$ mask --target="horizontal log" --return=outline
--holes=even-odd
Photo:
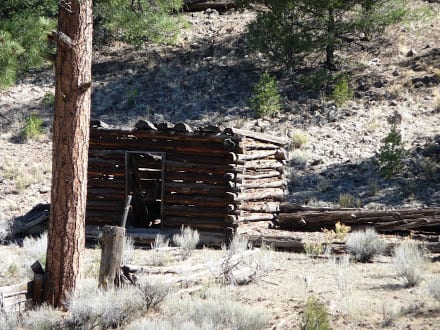
[[[274,144],[261,142],[251,139],[247,138],[243,140],[242,145],[244,149],[247,152],[255,150],[276,150],[280,149],[280,146]]]
[[[87,185],[88,189],[93,188],[104,188],[121,189],[125,189],[125,178],[121,177],[107,177],[103,176],[99,177],[89,176],[88,179]]]
[[[227,172],[234,171],[235,167],[234,165],[224,164],[215,165],[213,164],[206,164],[194,163],[184,162],[170,161],[166,161],[165,166],[166,170],[171,171],[182,171],[194,173],[208,173],[223,174]]]
[[[276,159],[273,157],[277,154],[278,150],[279,149],[274,149],[274,150],[254,151],[253,152],[249,151],[248,151],[244,154],[238,155],[237,161],[244,161],[257,160],[266,159],[270,157],[272,157],[272,159]]]
[[[226,208],[218,208],[198,207],[188,206],[174,205],[165,204],[163,207],[163,212],[164,216],[171,216],[194,217],[206,217],[221,218],[223,219],[227,215]]]
[[[278,212],[279,208],[279,202],[243,202],[239,205],[239,209],[243,210],[244,211],[250,211],[268,213],[273,213]]]
[[[265,169],[269,169],[279,171],[284,165],[282,162],[275,159],[269,160],[263,159],[265,160],[260,160],[246,161],[244,165],[240,165],[236,167],[239,168],[243,168],[247,170],[258,169],[262,170]]]
[[[181,205],[192,205],[202,207],[224,207],[226,211],[230,209],[229,205],[235,201],[228,200],[230,196],[219,197],[215,197],[196,195],[172,195],[164,194],[164,202],[168,204]]]
[[[225,134],[235,135],[242,136],[265,142],[271,143],[277,145],[283,146],[287,146],[289,142],[290,141],[286,138],[282,138],[269,135],[261,133],[259,133],[247,130],[234,128],[226,128],[224,131]]]
[[[220,184],[225,185],[226,181],[224,175],[216,174],[202,174],[198,173],[176,172],[172,172],[166,171],[164,174],[164,180],[167,182],[172,181],[176,181],[180,180],[184,182],[192,182],[214,184]]]
[[[404,230],[414,230],[424,228],[440,228],[440,208],[412,209],[403,209],[384,211],[371,210],[347,209],[343,210],[337,209],[324,209],[320,211],[312,210],[303,211],[307,208],[302,208],[294,205],[290,206],[282,203],[277,221],[281,227],[300,228],[308,230],[319,230],[323,228],[333,227],[338,222],[354,227],[358,226],[363,227],[368,226],[376,228],[379,232],[388,232]],[[292,211],[292,213],[285,213],[286,209],[292,210],[299,209],[298,211]]]
[[[241,193],[236,197],[236,201],[261,200],[264,199],[278,200],[282,200],[285,198],[286,194],[284,190],[282,189],[273,188],[269,188],[262,191],[258,190],[259,191],[247,191],[243,193]]]
[[[217,185],[213,184],[197,183],[188,183],[184,182],[180,183],[166,182],[164,186],[164,192],[169,193],[174,192],[180,194],[204,194],[208,195],[212,197],[224,197],[226,191],[229,191],[229,188],[224,184]]]
[[[173,227],[190,226],[191,228],[202,229],[220,229],[224,230],[226,226],[224,219],[220,218],[208,218],[200,217],[196,218],[187,217],[169,216],[165,216],[163,221],[163,225],[168,228]]]
[[[101,210],[108,211],[121,211],[121,214],[124,208],[124,200],[119,201],[112,201],[88,200],[87,203],[86,209],[92,211],[97,211]]]
[[[87,194],[87,200],[89,201],[97,200],[97,201],[101,200],[110,201],[120,201],[125,199],[125,194],[124,190],[120,190],[110,189],[109,190],[92,188],[93,189],[88,189]]]
[[[279,250],[286,250],[294,252],[304,252],[304,244],[301,238],[284,236],[274,235],[260,235],[242,234],[242,236],[248,240],[252,245],[254,247],[268,246],[274,249]]]
[[[238,180],[236,181],[251,180],[265,179],[276,178],[282,178],[283,174],[278,171],[274,170],[270,170],[268,171],[256,173],[248,174],[237,173],[236,176]]]
[[[287,182],[283,180],[272,181],[270,182],[265,181],[261,180],[254,180],[250,182],[246,181],[245,183],[239,185],[240,188],[247,189],[257,189],[276,188],[285,189],[287,186]]]
[[[252,214],[248,214],[242,215],[237,217],[237,221],[240,222],[249,222],[268,221],[273,221],[275,216],[271,213],[250,213]]]

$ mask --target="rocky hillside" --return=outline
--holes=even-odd
[[[262,54],[251,52],[246,44],[246,24],[256,16],[253,11],[220,13],[214,10],[185,14],[190,25],[177,46],[146,45],[141,49],[134,49],[121,43],[98,49],[94,52],[92,116],[117,126],[132,126],[140,118],[157,122],[168,121],[175,122],[184,121],[194,126],[209,124],[240,127],[272,134],[289,136],[293,140],[289,163],[290,173],[289,199],[300,204],[359,206],[373,208],[440,206],[440,27],[437,22],[440,12],[440,4],[413,0],[414,16],[398,26],[388,28],[384,34],[365,42],[357,35],[348,46],[337,54],[350,76],[354,98],[342,106],[337,106],[323,94],[306,92],[300,83],[301,72],[292,72],[272,65]],[[54,90],[53,71],[49,69],[31,73],[14,87],[0,92],[1,155],[0,162],[0,210],[9,218],[23,213],[36,203],[48,201],[50,186],[50,164],[51,154],[50,131],[53,110],[50,100]],[[375,155],[383,144],[383,139],[390,131],[390,119],[396,112],[406,154],[402,173],[397,178],[385,179],[378,174]],[[270,117],[257,118],[247,104],[254,85],[265,70],[276,76],[284,107],[283,111]],[[49,134],[37,141],[23,142],[16,138],[23,126],[24,119],[30,113],[36,113],[44,119]]]

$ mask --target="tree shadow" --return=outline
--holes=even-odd
[[[195,42],[190,49],[167,47],[158,52],[157,46],[138,51],[134,50],[123,55],[121,59],[100,62],[93,65],[94,86],[92,96],[92,116],[115,125],[130,125],[140,118],[157,122],[166,121],[176,122],[190,120],[194,123],[203,120],[215,125],[221,123],[229,117],[244,118],[253,116],[253,112],[247,107],[248,100],[252,92],[253,85],[258,81],[261,68],[264,64],[258,63],[247,48],[243,34],[235,37],[228,37],[220,41]]]
[[[436,136],[432,141],[423,146],[416,147],[404,160],[404,169],[399,177],[386,179],[379,174],[378,167],[375,157],[365,158],[358,162],[337,163],[321,169],[314,168],[313,164],[309,164],[303,169],[296,167],[293,163],[291,179],[289,185],[289,199],[293,202],[300,204],[322,204],[349,207],[387,208],[392,207],[408,207],[421,206],[436,207],[440,206],[440,171],[438,170],[440,161],[440,136]],[[340,205],[342,201],[352,205]]]

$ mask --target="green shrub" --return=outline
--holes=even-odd
[[[402,157],[404,156],[405,152],[402,144],[402,140],[400,130],[398,130],[396,124],[392,123],[390,131],[383,141],[383,144],[380,149],[378,154],[376,156],[379,167],[379,173],[386,178],[390,178],[395,176],[402,172],[403,166]]]
[[[261,117],[265,115],[270,115],[277,112],[281,111],[281,98],[277,86],[275,78],[268,73],[269,72],[264,72],[260,78],[258,82],[254,87],[253,95],[249,101],[251,107],[255,110],[258,117]]]
[[[339,80],[334,88],[334,89],[330,97],[336,104],[336,105],[341,106],[353,98],[354,94],[352,90],[349,85],[349,81],[347,77],[343,77],[339,79]]]
[[[371,262],[375,256],[381,254],[385,249],[385,243],[379,236],[374,229],[368,228],[362,231],[356,231],[349,234],[348,235],[346,242],[347,249],[354,255],[357,261],[365,263],[367,262]]]
[[[36,114],[31,114],[26,120],[24,128],[22,135],[23,139],[28,140],[32,139],[37,138],[44,132],[43,127],[43,122],[41,118]]]
[[[44,104],[48,106],[53,106],[55,103],[55,97],[54,93],[50,92],[46,92],[44,96],[42,102]]]
[[[331,83],[334,79],[332,75],[329,70],[325,69],[319,69],[300,76],[299,81],[302,86],[305,90],[314,91],[326,89],[327,85]]]
[[[15,83],[17,76],[17,70],[19,66],[18,59],[19,56],[24,53],[24,50],[19,43],[13,40],[11,33],[0,29],[0,89],[13,85]]]
[[[128,0],[107,0],[95,2],[94,14],[98,19],[100,26],[106,30],[108,34],[117,40],[121,40],[139,46],[146,41],[172,44],[177,41],[179,31],[184,25],[183,20],[178,16],[171,14],[177,12],[183,5],[183,0],[176,0],[168,1],[162,0],[154,1],[154,6],[149,0],[140,0],[132,3],[133,7]]]
[[[311,296],[307,300],[302,320],[301,327],[302,330],[327,330],[331,329],[330,324],[329,315],[325,306],[318,298]]]
[[[347,208],[360,208],[361,206],[361,202],[360,198],[357,198],[350,194],[345,194],[343,193],[339,195],[339,203],[340,207]]]

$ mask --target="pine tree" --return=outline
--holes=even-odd
[[[265,0],[259,2],[263,3],[268,9],[259,13],[256,20],[249,25],[249,40],[252,47],[266,54],[274,60],[291,67],[298,65],[307,57],[313,54],[325,54],[325,66],[332,70],[336,69],[335,51],[343,44],[349,34],[355,32],[373,31],[400,19],[404,13],[402,6],[396,7],[390,5],[391,1],[402,4],[403,0]],[[239,0],[241,6],[248,6],[255,1],[247,0]]]

